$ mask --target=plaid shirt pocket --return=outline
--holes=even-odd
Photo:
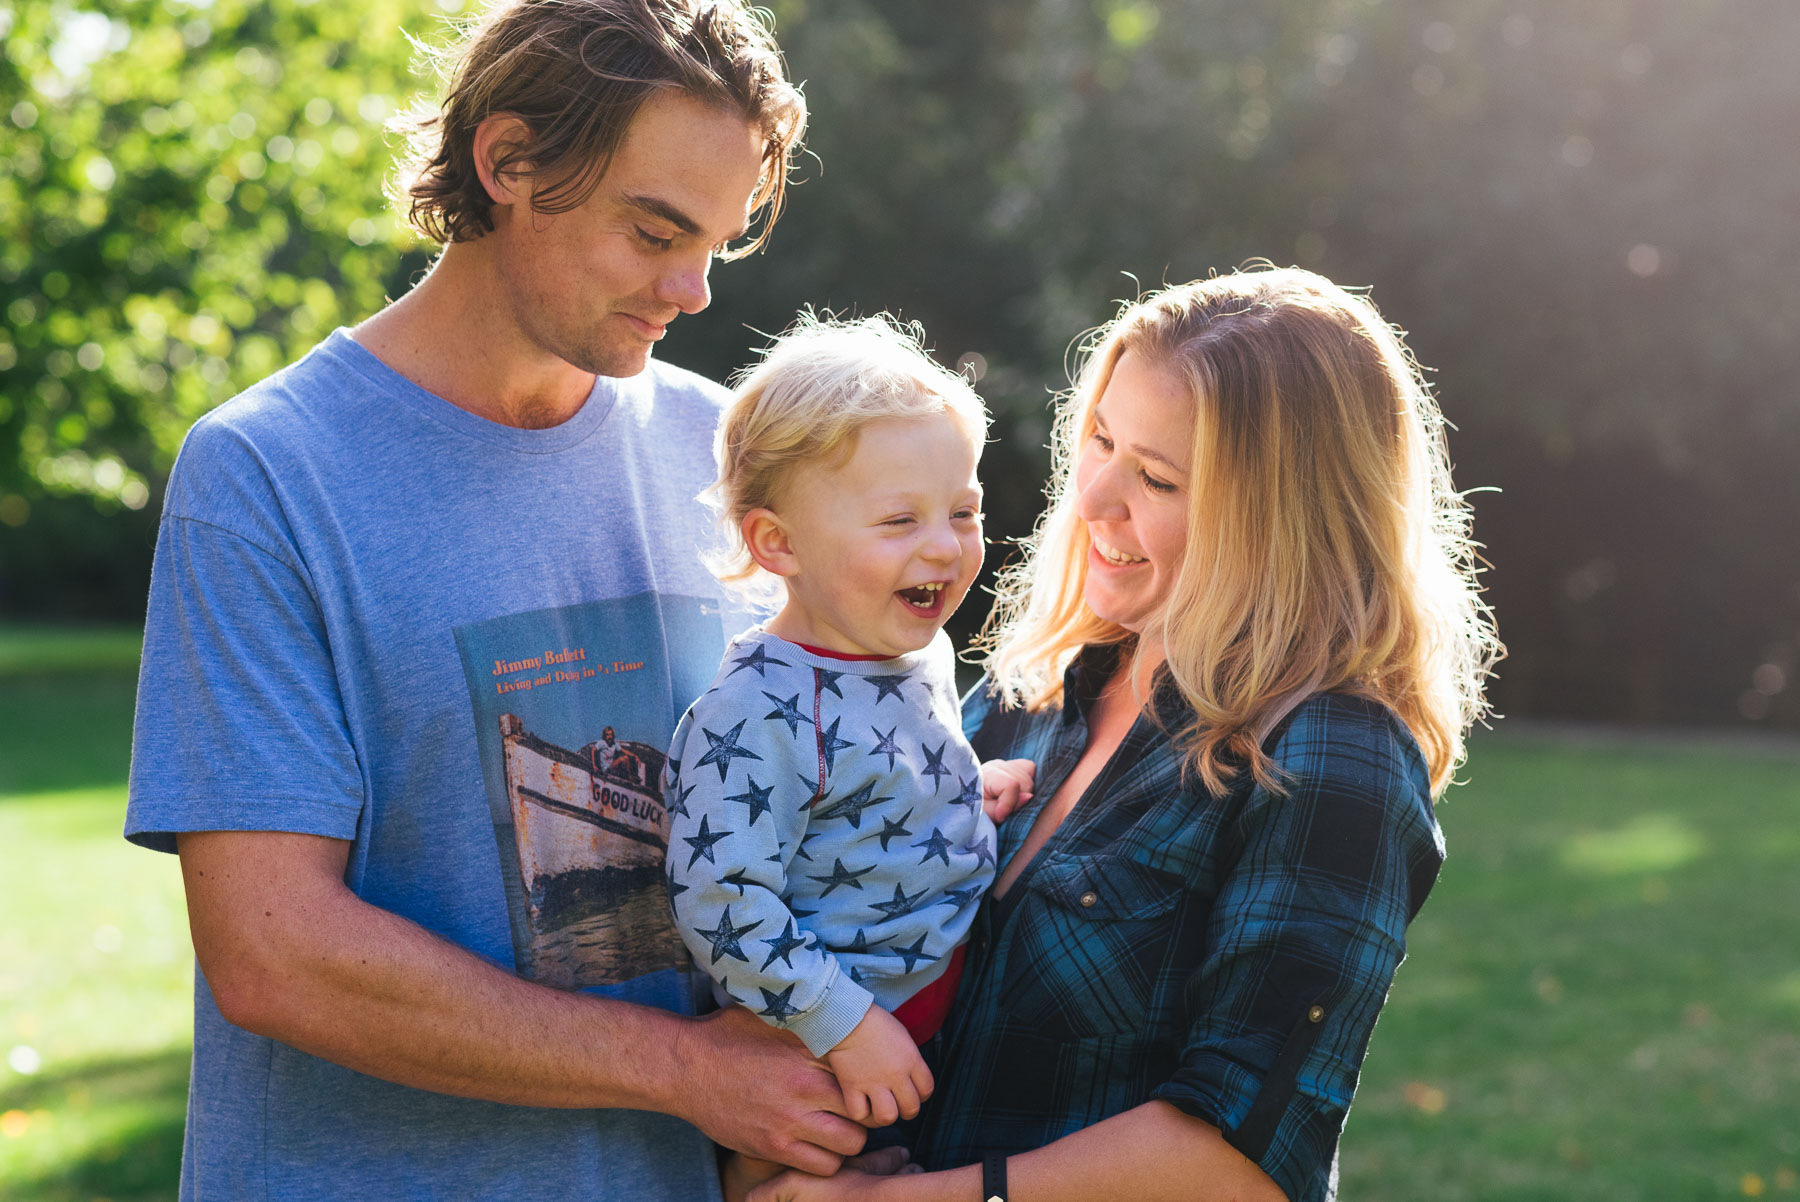
[[[1009,1019],[1053,1040],[1083,1039],[1137,1031],[1145,1025],[1162,976],[1184,892],[1181,880],[1116,855],[1076,856],[1051,853],[1018,882],[1021,894],[1007,919],[1014,932],[999,1001]]]

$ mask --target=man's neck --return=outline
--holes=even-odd
[[[352,337],[384,363],[425,390],[480,417],[504,425],[532,429],[561,425],[581,409],[592,389],[595,378],[531,342],[498,298],[504,295],[494,272],[493,256],[478,243],[452,243],[443,253],[420,284],[352,330]]]

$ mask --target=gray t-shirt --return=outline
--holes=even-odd
[[[203,418],[188,436],[171,481],[156,554],[138,703],[126,836],[145,846],[173,851],[175,832],[218,829],[304,832],[351,841],[346,882],[360,896],[525,977],[691,1013],[694,992],[684,950],[669,920],[660,869],[669,826],[659,782],[677,717],[710,680],[729,633],[748,625],[697,560],[712,521],[694,497],[712,478],[711,436],[725,393],[696,376],[655,363],[634,378],[600,380],[579,414],[555,429],[523,430],[487,422],[412,385],[338,330],[303,359]],[[565,1111],[493,1104],[413,1090],[351,1071],[227,1024],[197,971],[194,1065],[182,1178],[183,1198],[322,1199],[373,1197],[654,1200],[716,1197],[711,1146],[692,1126],[636,1111]],[[619,750],[597,750],[609,725]]]

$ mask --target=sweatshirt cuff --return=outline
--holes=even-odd
[[[788,1026],[804,1043],[814,1056],[822,1056],[840,1042],[857,1026],[873,1003],[873,994],[839,969],[817,1002],[803,1013],[795,1017]]]

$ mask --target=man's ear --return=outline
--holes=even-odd
[[[756,508],[746,514],[740,523],[740,535],[752,558],[758,566],[776,576],[789,577],[799,573],[799,565],[787,532],[778,515],[768,508]]]
[[[499,113],[488,116],[478,125],[473,142],[474,164],[480,181],[490,200],[497,205],[506,205],[529,200],[529,191],[515,163],[511,169],[495,167],[513,149],[527,142],[529,130],[522,119],[510,113]]]

